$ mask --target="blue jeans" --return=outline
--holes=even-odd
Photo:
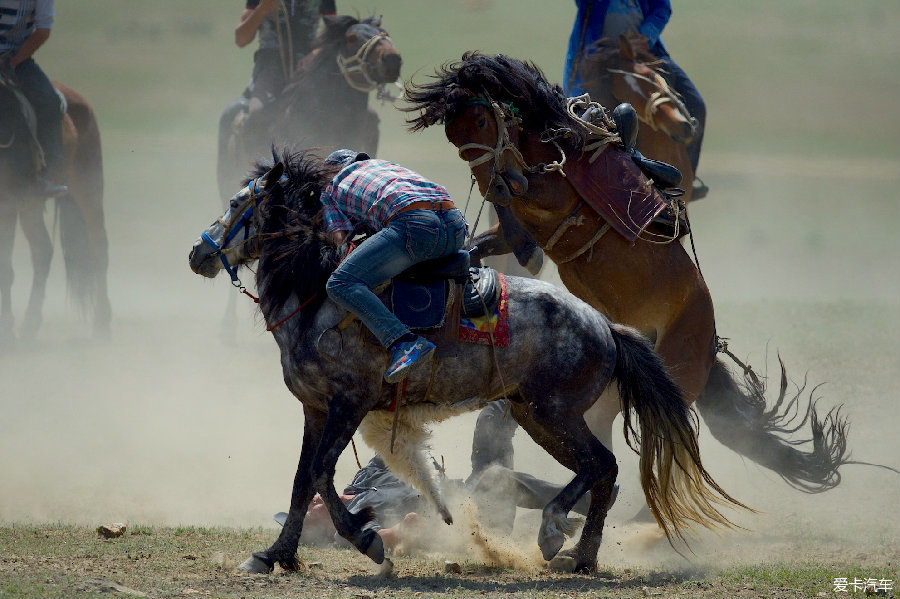
[[[430,210],[412,210],[394,216],[385,228],[371,236],[345,258],[327,281],[326,290],[330,298],[343,308],[354,313],[375,335],[384,347],[389,347],[398,339],[409,331],[371,290],[415,264],[453,254],[464,247],[467,223],[459,210],[437,212]]]
[[[660,57],[662,64],[662,70],[666,71],[665,77],[668,82],[681,97],[687,109],[698,121],[699,127],[697,133],[687,148],[692,168],[696,173],[699,161],[706,120],[706,106],[702,97],[694,84],[682,68],[668,56]]]
[[[48,170],[55,170],[61,166],[62,152],[62,116],[60,110],[60,100],[51,82],[42,70],[33,59],[29,58],[18,65],[15,70],[15,74],[24,94],[31,104],[35,112],[37,123],[37,136],[45,155]]]

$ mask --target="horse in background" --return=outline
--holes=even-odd
[[[276,562],[290,571],[299,568],[296,553],[308,504],[317,491],[324,500],[338,533],[378,564],[385,560],[381,537],[363,527],[374,515],[369,511],[349,513],[335,490],[333,478],[337,461],[359,426],[365,425],[363,436],[392,471],[429,497],[447,524],[453,522],[423,451],[428,423],[482,407],[488,401],[509,397],[511,415],[536,442],[576,475],[544,509],[537,542],[546,561],[556,556],[574,525],[566,516],[580,497],[590,490],[591,502],[586,522],[572,555],[576,570],[593,572],[618,469],[613,453],[590,432],[583,416],[592,405],[603,404],[605,413],[624,412],[626,441],[640,456],[642,486],[651,509],[670,540],[684,540],[683,531],[692,523],[714,528],[732,524],[718,509],[723,506],[745,507],[719,487],[701,464],[695,418],[648,341],[631,328],[615,324],[576,297],[546,282],[516,277],[505,278],[509,344],[458,343],[456,353],[436,360],[433,368],[411,374],[402,384],[405,394],[396,406],[395,390],[382,382],[389,351],[367,341],[362,325],[328,298],[325,283],[352,245],[349,239],[338,246],[324,231],[319,196],[334,175],[317,156],[307,152],[294,155],[285,152],[274,165],[260,165],[224,211],[192,246],[188,261],[193,272],[211,278],[226,268],[234,281],[239,266],[257,260],[256,275],[260,310],[280,349],[285,383],[304,407],[304,429],[301,455],[294,481],[289,513],[276,543],[245,561],[240,568],[259,573],[271,572]],[[379,426],[373,419],[390,419],[390,409],[400,428],[394,452],[390,426]],[[420,276],[442,265],[447,272],[446,258],[417,266]],[[462,251],[455,257],[465,270],[469,257]]]
[[[67,86],[54,82],[54,86],[64,101],[65,111],[60,114],[63,124],[63,173],[69,192],[56,200],[56,213],[66,270],[67,288],[81,310],[90,316],[94,337],[104,338],[110,335],[111,310],[107,287],[108,245],[103,209],[103,169],[99,129],[93,110],[84,97]],[[0,76],[0,164],[0,348],[12,345],[16,337],[11,292],[13,280],[12,255],[17,223],[21,226],[30,247],[33,269],[32,285],[24,317],[18,332],[20,338],[31,339],[36,335],[42,323],[43,308],[53,252],[53,241],[44,219],[45,198],[36,196],[32,184],[43,163],[43,155],[34,135],[33,111],[18,91],[11,73],[4,71]]]
[[[695,176],[686,146],[697,133],[698,124],[674,90],[670,87],[658,65],[658,58],[634,42],[632,36],[622,35],[619,39],[601,38],[588,49],[579,69],[583,87],[593,100],[609,108],[624,102],[630,103],[635,109],[641,124],[639,128],[636,147],[644,156],[676,166],[682,174],[683,200],[687,202],[694,198],[693,184]]]
[[[799,406],[803,387],[792,397],[787,397],[787,378],[782,364],[781,390],[773,406],[768,408],[764,385],[746,368],[743,382],[736,379],[716,353],[728,350],[717,335],[712,299],[703,277],[681,243],[655,232],[650,210],[647,228],[632,232],[623,225],[633,225],[632,202],[655,193],[626,152],[610,120],[610,130],[587,126],[559,86],[550,84],[536,65],[500,55],[490,56],[468,51],[459,61],[442,66],[429,83],[406,85],[407,110],[418,114],[409,120],[412,131],[443,123],[447,137],[476,178],[481,193],[507,209],[558,266],[559,275],[567,289],[614,320],[635,328],[651,339],[688,403],[695,402],[714,437],[729,448],[770,469],[796,489],[820,493],[840,483],[839,467],[848,462],[845,419],[834,409],[820,419],[813,401]],[[610,443],[613,414],[600,413],[604,408],[599,406],[585,415],[601,442]],[[503,251],[503,231],[492,230],[474,239],[476,247]],[[613,195],[627,199],[627,210],[602,214],[595,200]],[[597,197],[587,197],[573,180],[580,174]],[[798,441],[791,436],[809,425],[809,441]]]
[[[248,99],[247,94],[227,106],[220,119],[219,130],[217,174],[220,196],[225,203],[247,170],[258,158],[267,154],[272,144],[292,144],[296,147],[349,147],[376,157],[379,140],[379,117],[369,106],[369,93],[376,89],[379,99],[392,99],[385,87],[399,80],[402,61],[401,55],[381,25],[382,18],[373,16],[362,20],[346,15],[323,17],[324,29],[315,42],[312,51],[298,63],[281,97],[273,107],[267,132],[247,132]]]

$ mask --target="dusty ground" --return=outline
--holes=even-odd
[[[496,565],[473,547],[398,559],[396,579],[379,580],[362,557],[342,550],[303,551],[304,561],[322,563],[305,573],[259,577],[237,575],[231,567],[275,539],[271,513],[286,509],[303,426],[300,407],[283,386],[276,348],[244,297],[226,335],[220,325],[231,288],[226,280],[203,281],[187,269],[187,252],[200,231],[219,213],[213,169],[217,113],[245,84],[250,55],[231,46],[232,15],[211,0],[191,2],[176,24],[163,6],[99,0],[58,5],[58,30],[41,55],[46,70],[83,92],[96,106],[105,148],[113,339],[104,345],[87,339],[88,328],[66,301],[61,256],[55,256],[44,328],[37,339],[0,356],[0,597],[100,596],[91,579],[112,581],[160,598],[205,593],[215,596],[573,596],[786,597],[832,595],[835,577],[899,579],[900,477],[881,470],[849,465],[839,488],[817,497],[796,493],[773,475],[729,452],[701,430],[703,459],[724,488],[761,512],[738,517],[746,532],[699,535],[689,562],[627,523],[640,504],[633,458],[616,439],[623,493],[611,513],[597,576],[557,576],[544,571],[534,557],[534,516],[519,514],[516,562]],[[758,3],[751,15],[738,0],[681,1],[666,34],[666,44],[707,96],[710,118],[701,173],[713,192],[691,208],[698,256],[716,303],[718,329],[736,353],[762,371],[781,353],[795,381],[827,382],[817,393],[822,410],[842,404],[852,423],[849,445],[855,459],[900,465],[900,424],[896,409],[900,355],[900,202],[900,120],[891,115],[898,92],[900,8],[893,4],[867,0],[851,6],[836,0]],[[473,47],[534,59],[558,80],[571,13],[524,0],[511,12],[507,0],[441,4],[428,16],[463,35],[441,36],[420,25],[414,0],[400,0],[385,9],[385,23],[407,59],[404,74],[421,79],[437,64]],[[439,130],[414,136],[404,132],[401,114],[382,106],[382,154],[446,184],[455,197],[465,198],[469,175]],[[433,446],[453,477],[467,476],[472,416],[437,427]],[[516,436],[517,468],[561,482],[569,475],[520,433]],[[20,241],[16,251],[17,309],[25,305],[30,274],[28,250]],[[125,538],[101,542],[93,531],[98,524],[125,521],[131,531]],[[348,481],[357,466],[350,451],[338,463],[338,484]],[[443,560],[461,560],[463,575],[443,575]],[[344,2],[341,9],[372,12],[365,2]],[[885,53],[879,61],[869,60],[873,47]]]

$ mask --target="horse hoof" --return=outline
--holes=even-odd
[[[549,560],[549,569],[554,572],[565,573],[571,573],[575,572],[576,562],[574,558],[572,557],[562,555],[558,555]]]
[[[394,565],[392,560],[388,558],[385,558],[378,571],[378,576],[382,578],[388,578],[394,575]]]
[[[384,546],[381,538],[377,533],[371,532],[373,538],[364,553],[368,557],[377,564],[382,564],[385,560]]]
[[[270,574],[274,569],[254,555],[246,560],[237,567],[238,570],[244,571],[256,574]]]
[[[538,543],[545,561],[549,561],[555,557],[561,549],[565,541],[565,535],[559,528],[551,524],[539,535]]]

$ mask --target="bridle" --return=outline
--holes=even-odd
[[[561,160],[548,163],[540,163],[536,165],[528,165],[518,147],[512,143],[509,132],[510,128],[521,129],[522,118],[518,116],[518,110],[511,104],[495,102],[490,97],[472,96],[465,101],[465,106],[480,105],[490,108],[497,127],[497,139],[494,147],[479,143],[470,143],[464,144],[458,148],[458,153],[461,159],[467,162],[471,170],[492,160],[491,180],[498,176],[504,154],[509,151],[517,164],[523,172],[543,174],[551,172],[560,172],[564,177],[563,168],[567,156],[557,142],[555,137],[547,137],[547,131],[542,136],[541,141],[552,142],[557,148],[561,155]],[[483,151],[481,155],[472,160],[467,160],[463,153],[471,149]],[[450,122],[445,120],[445,126]]]
[[[237,272],[239,265],[232,265],[225,254],[229,245],[243,230],[244,238],[240,244],[249,243],[251,224],[259,229],[260,219],[257,209],[263,201],[268,198],[272,189],[261,188],[260,180],[264,177],[257,177],[248,183],[249,196],[238,208],[230,221],[226,222],[220,216],[217,220],[224,228],[222,245],[218,244],[206,231],[201,232],[200,239],[213,248],[212,256],[217,256],[230,276],[232,285],[249,295],[239,278]],[[284,175],[279,181],[286,179]]]
[[[644,109],[639,116],[640,121],[651,127],[654,131],[658,131],[660,127],[656,124],[654,116],[662,105],[668,103],[672,103],[682,115],[691,125],[695,133],[698,126],[697,119],[692,116],[677,94],[660,74],[655,72],[653,78],[630,71],[610,68],[608,72],[638,79],[646,82],[656,87],[657,91],[652,92],[647,99]]]
[[[337,61],[340,71],[348,85],[355,90],[367,93],[376,88],[383,88],[384,84],[380,83],[373,78],[370,73],[371,66],[368,62],[369,53],[383,40],[391,41],[387,33],[383,31],[379,31],[362,44],[355,54],[346,58],[338,52]]]

